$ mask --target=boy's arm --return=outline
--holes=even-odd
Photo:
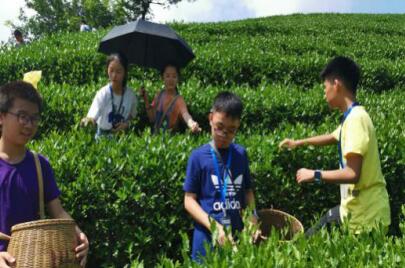
[[[77,237],[80,242],[80,244],[75,248],[76,256],[80,261],[80,264],[83,268],[85,265],[87,260],[87,256],[89,248],[89,244],[88,240],[86,236],[80,229],[76,224],[75,229]],[[59,219],[73,219],[64,209],[62,206],[59,198],[56,198],[46,204],[48,213],[52,218]]]
[[[358,182],[361,174],[362,163],[363,157],[359,154],[351,153],[346,156],[347,161],[346,165],[344,169],[335,170],[321,171],[321,175],[322,181],[330,183],[347,184],[345,183],[354,184]],[[302,168],[297,171],[296,177],[297,183],[308,182],[313,182],[314,178],[315,170],[308,169]]]
[[[252,189],[248,189],[246,192],[246,202],[248,207],[250,207],[255,210],[255,202],[254,193]],[[254,213],[250,219],[253,224],[257,224],[258,221],[256,213]]]
[[[209,231],[211,231],[211,223],[208,215],[201,207],[198,203],[197,200],[197,195],[194,193],[186,192],[185,194],[184,201],[184,205],[187,212],[192,216],[195,221],[202,225]],[[226,235],[224,229],[223,225],[222,225],[216,221],[215,220],[217,231],[218,229],[218,235],[216,239],[221,246],[224,245],[227,240],[233,243],[233,239],[231,234]]]
[[[184,201],[184,205],[186,210],[192,217],[192,218],[200,224],[204,226],[207,230],[210,230],[211,226],[211,225],[208,214],[203,210],[197,201],[197,195],[194,193],[186,192],[185,194]]]
[[[255,201],[254,194],[252,189],[248,189],[247,191],[246,189],[246,201],[248,206],[250,206],[254,207],[255,205]]]
[[[338,142],[337,141],[333,134],[325,134],[321,135],[297,140],[289,139],[285,139],[279,144],[279,148],[286,148],[293,149],[300,146],[307,145],[321,146],[334,144]]]

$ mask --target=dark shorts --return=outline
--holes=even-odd
[[[305,232],[306,237],[307,236],[311,236],[321,229],[326,227],[330,229],[331,225],[339,225],[342,223],[340,217],[340,205],[334,207],[327,211],[327,213],[323,215],[317,223]]]

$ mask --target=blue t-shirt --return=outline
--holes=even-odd
[[[211,151],[211,144],[206,144],[193,151],[188,161],[186,176],[183,188],[184,192],[196,193],[198,201],[203,210],[212,218],[219,222],[223,216],[223,209],[225,206],[227,215],[230,219],[233,232],[243,230],[243,225],[240,210],[246,207],[246,190],[252,189],[247,153],[242,146],[232,143],[228,149],[218,149],[223,161],[218,160],[219,171],[223,174],[229,155],[229,151],[232,150],[232,160],[230,166],[230,174],[226,177],[227,185],[225,204],[222,200],[221,195],[221,188],[224,184],[219,181],[214,165],[214,160]],[[195,261],[199,255],[205,256],[204,241],[211,243],[211,236],[209,231],[203,226],[195,222],[195,226],[193,238],[192,257]]]

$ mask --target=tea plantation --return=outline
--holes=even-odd
[[[107,83],[104,55],[97,53],[98,43],[107,31],[58,34],[36,41],[20,49],[0,48],[0,84],[22,78],[24,72],[37,69],[43,70],[43,78],[38,87],[46,103],[40,131],[29,147],[48,157],[54,169],[64,205],[88,236],[91,243],[88,267],[184,267],[197,266],[189,260],[188,242],[193,227],[191,218],[184,212],[182,187],[188,157],[192,149],[209,141],[207,116],[214,96],[221,90],[231,90],[241,97],[245,105],[241,128],[236,140],[248,150],[258,209],[275,207],[296,216],[307,229],[327,209],[339,203],[339,188],[335,185],[298,185],[295,181],[295,171],[301,167],[331,169],[338,169],[338,155],[336,146],[318,148],[308,147],[291,151],[280,151],[277,146],[284,137],[299,138],[333,131],[338,125],[340,113],[329,109],[324,99],[319,73],[331,57],[338,55],[350,56],[361,65],[363,74],[358,96],[359,102],[367,108],[376,129],[383,172],[390,197],[392,225],[387,236],[381,231],[355,236],[348,234],[345,228],[328,233],[324,231],[309,239],[300,236],[293,242],[278,242],[276,234],[260,246],[251,246],[247,234],[242,236],[237,252],[229,246],[208,256],[205,264],[211,267],[345,267],[405,267],[404,219],[405,215],[405,15],[361,15],[316,14],[281,16],[222,23],[194,24],[172,24],[173,28],[189,43],[197,57],[183,72],[179,89],[184,97],[191,113],[203,128],[203,133],[198,135],[184,134],[152,136],[143,103],[139,104],[139,116],[129,132],[112,140],[94,141],[94,129],[82,129],[78,124],[89,108],[96,91]],[[151,98],[162,86],[158,73],[132,66],[129,84],[134,90],[144,83]]]

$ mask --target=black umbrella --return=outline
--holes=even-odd
[[[176,64],[180,68],[184,67],[195,57],[191,49],[185,41],[172,30],[168,25],[153,23],[140,19],[132,22],[114,27],[102,40],[99,45],[99,52],[107,54],[115,53],[119,52],[125,55],[130,63],[133,63],[143,67],[149,67],[161,70],[168,63]]]

